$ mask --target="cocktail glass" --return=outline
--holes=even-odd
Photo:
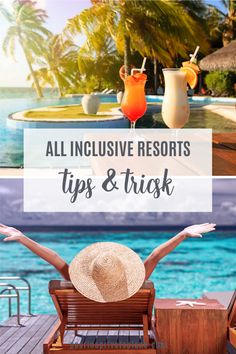
[[[188,122],[190,111],[187,94],[187,85],[186,72],[180,70],[180,69],[171,68],[169,69],[163,69],[163,71],[165,82],[165,90],[163,102],[162,107],[162,116],[165,123],[169,128],[176,129],[181,128]]]
[[[144,115],[146,111],[147,107],[146,99],[145,94],[145,90],[144,90],[147,77],[144,73],[134,73],[136,74],[127,76],[124,80],[125,90],[124,95],[122,99],[121,106],[122,111],[126,117],[130,120],[131,124],[131,128],[135,128],[136,121]]]

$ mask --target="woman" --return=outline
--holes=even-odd
[[[59,256],[56,252],[34,241],[15,228],[0,224],[0,233],[5,237],[3,241],[7,242],[16,241],[20,243],[44,260],[53,266],[61,275],[65,280],[70,280],[69,266],[64,259]],[[162,259],[178,246],[182,242],[187,238],[201,238],[203,234],[215,230],[216,224],[210,223],[206,223],[204,224],[198,224],[187,227],[175,236],[166,242],[154,249],[144,262],[145,272],[145,279],[147,280],[151,275],[158,263]]]

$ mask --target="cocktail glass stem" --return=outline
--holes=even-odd
[[[135,121],[131,121],[131,129],[135,129],[135,126],[136,122]]]

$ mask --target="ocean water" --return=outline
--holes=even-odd
[[[81,97],[71,98],[64,98],[62,99],[50,97],[39,100],[32,97],[33,92],[25,90],[23,92],[19,91],[14,92],[0,89],[0,166],[5,167],[19,167],[23,165],[23,131],[10,128],[7,127],[7,118],[11,113],[27,109],[52,105],[58,105],[79,104],[81,101]],[[185,126],[188,128],[209,128],[215,131],[229,132],[236,131],[236,123],[211,112],[205,111],[192,111],[188,125]],[[151,116],[144,116],[141,121],[142,127],[152,127],[159,128],[163,127],[163,122],[160,113],[155,116],[155,121],[153,121]],[[112,96],[103,96],[101,99],[102,102],[115,102],[116,98]],[[161,102],[161,98],[152,96],[148,98],[148,102]],[[26,95],[30,95],[27,98]]]
[[[181,298],[185,297],[194,298],[200,297],[205,291],[221,291],[232,290],[236,288],[236,230],[234,231],[215,232],[200,239],[187,239],[170,254],[159,263],[151,277],[155,285],[157,298]],[[37,233],[27,234],[36,241],[56,251],[69,263],[78,252],[89,244],[99,241],[113,241],[127,245],[137,252],[143,260],[150,254],[153,249],[173,236],[176,232],[157,232],[131,232],[81,233],[77,232]],[[60,276],[52,267],[18,243],[0,243],[1,275],[16,275],[27,278],[32,286],[32,304],[34,313],[55,313],[54,307],[48,293],[48,282],[52,279],[59,279]],[[7,299],[0,299],[0,322],[7,317]],[[26,299],[25,295],[21,298],[22,312],[26,312]]]

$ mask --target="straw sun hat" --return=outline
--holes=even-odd
[[[124,300],[135,294],[141,287],[145,279],[145,270],[144,265],[139,256],[129,248],[120,244],[109,242],[98,242],[100,243],[95,243],[85,248],[74,258],[69,267],[69,272],[71,281],[75,288],[84,296],[95,301],[102,302],[114,302]]]

